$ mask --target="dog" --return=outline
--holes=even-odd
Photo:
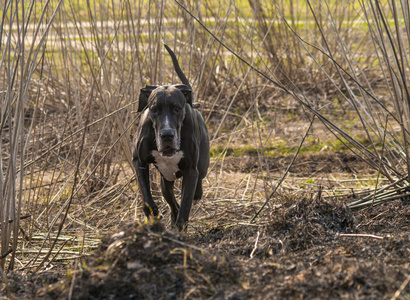
[[[191,208],[193,201],[201,199],[203,193],[202,182],[207,173],[209,165],[209,140],[207,128],[204,119],[196,109],[199,106],[194,104],[192,88],[181,69],[174,53],[165,43],[165,47],[172,59],[175,71],[183,84],[158,86],[147,85],[140,90],[138,112],[142,112],[136,135],[133,152],[133,164],[136,172],[138,184],[144,203],[144,212],[147,217],[159,217],[158,207],[154,203],[150,189],[149,170],[149,164],[153,164],[161,175],[161,191],[170,208],[172,224],[180,231],[184,229],[188,221]],[[173,189],[175,180],[182,177],[181,204],[177,203]]]

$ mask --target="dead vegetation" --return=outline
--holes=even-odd
[[[408,53],[409,17],[407,1],[372,1],[348,2],[316,1],[261,5],[263,1],[193,2],[186,3],[187,13],[178,2],[156,1],[87,1],[86,7],[79,7],[82,1],[23,1],[2,2],[0,78],[0,207],[1,239],[0,244],[1,296],[20,298],[178,298],[310,298],[407,299],[410,293],[409,240],[409,160]],[[160,223],[145,226],[130,160],[132,138],[139,115],[135,113],[139,88],[146,84],[174,83],[176,77],[167,56],[163,56],[162,41],[167,42],[176,52],[195,89],[197,101],[209,127],[213,154],[211,167],[205,183],[204,199],[194,207],[188,229],[182,236],[170,229],[168,208],[160,196],[157,177],[152,176],[154,196],[165,216]]]

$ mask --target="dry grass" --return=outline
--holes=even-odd
[[[237,1],[190,3],[185,7],[201,20],[210,32],[242,58],[243,62],[221,45],[175,2],[155,1],[123,1],[101,2],[63,1],[31,1],[24,6],[21,2],[3,1],[0,28],[0,128],[0,175],[1,269],[39,272],[53,266],[57,260],[69,263],[88,254],[97,244],[100,236],[116,227],[120,221],[143,219],[131,162],[132,135],[139,116],[135,113],[139,89],[145,84],[175,83],[176,79],[170,59],[163,50],[161,42],[166,41],[176,52],[196,92],[196,98],[209,127],[212,147],[222,149],[213,156],[203,201],[194,207],[188,233],[202,232],[218,225],[227,227],[250,222],[264,202],[268,204],[256,222],[261,225],[278,204],[277,195],[300,195],[321,190],[324,197],[366,191],[394,183],[387,195],[382,192],[364,200],[364,204],[408,193],[408,173],[408,62],[407,58],[410,23],[406,3],[392,0],[381,8],[381,3],[366,2],[341,4],[319,1],[278,7],[272,2],[264,8],[258,0],[238,4]],[[336,163],[329,160],[330,170],[326,172],[325,158],[307,155],[297,158],[285,179],[285,172],[299,145],[320,146],[328,141],[335,142],[332,133],[354,152],[357,161]],[[253,148],[252,155],[231,159],[228,149]],[[154,180],[153,188],[157,201],[161,201],[158,185]],[[361,165],[356,169],[361,157],[374,171]],[[233,213],[228,214],[224,206],[235,206]],[[285,149],[290,149],[284,158],[276,156]],[[312,128],[307,130],[314,114],[316,118]],[[284,179],[276,194],[271,192]],[[166,204],[162,203],[161,210],[167,211]],[[309,139],[301,144],[304,134]]]

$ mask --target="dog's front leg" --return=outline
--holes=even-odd
[[[176,224],[177,227],[181,232],[185,225],[188,221],[191,208],[198,179],[199,174],[197,169],[191,169],[185,173],[187,174],[183,174],[182,186],[181,197],[181,204]]]
[[[149,172],[149,164],[144,164],[137,160],[133,161],[137,176],[138,185],[140,190],[142,194],[144,205],[143,209],[146,217],[154,216],[158,216],[159,213],[158,208],[154,202],[152,196],[150,189]]]
[[[171,210],[171,216],[172,224],[175,224],[177,219],[179,208],[179,206],[175,198],[173,189],[174,187],[174,181],[170,181],[166,180],[162,175],[161,178],[161,190],[163,195],[165,199],[169,205]]]

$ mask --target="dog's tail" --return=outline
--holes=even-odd
[[[188,80],[184,74],[180,67],[177,59],[173,51],[164,43],[164,45],[171,57],[173,62],[174,68],[178,76],[184,85],[188,86],[192,91],[192,88]]]

